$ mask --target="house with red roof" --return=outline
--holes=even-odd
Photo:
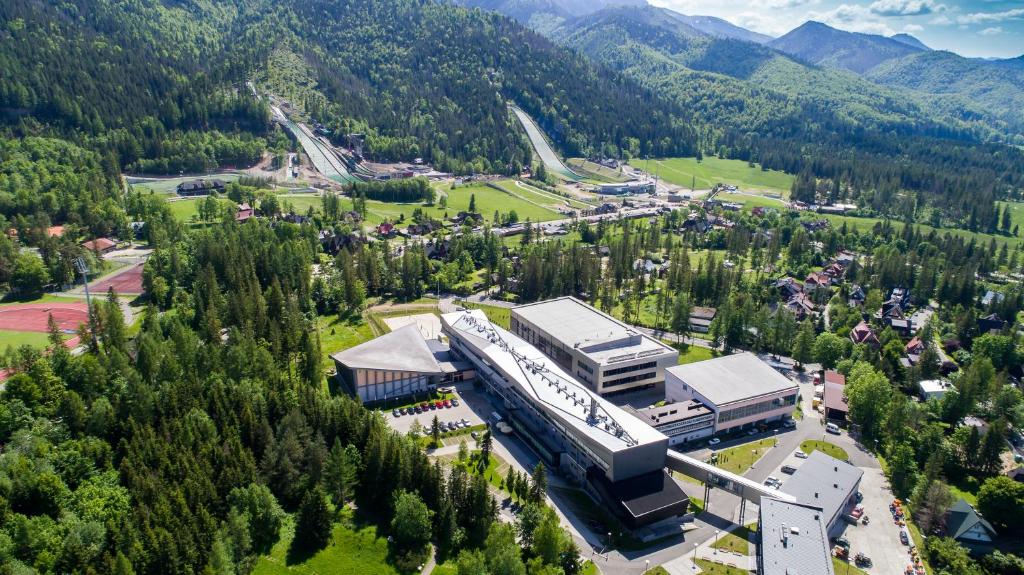
[[[877,346],[880,344],[879,340],[873,329],[871,327],[866,321],[862,321],[852,329],[849,336],[854,344],[863,344]]]
[[[247,203],[238,204],[235,219],[239,222],[243,222],[255,216],[255,212],[254,208]]]
[[[117,242],[105,237],[102,237],[87,241],[81,244],[82,247],[92,252],[100,254],[105,254],[117,248]]]
[[[835,371],[829,370],[825,372],[824,383],[823,400],[825,415],[827,419],[834,420],[845,421],[849,411],[849,407],[845,393],[845,376]]]

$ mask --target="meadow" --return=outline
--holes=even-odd
[[[763,170],[755,164],[752,168],[746,161],[722,159],[714,157],[706,157],[698,162],[696,158],[670,158],[651,160],[633,159],[629,165],[656,174],[659,178],[667,182],[687,188],[694,184],[695,189],[709,189],[719,182],[738,186],[741,191],[753,191],[757,190],[784,194],[788,194],[794,180],[794,176],[776,170]]]

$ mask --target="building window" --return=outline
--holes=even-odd
[[[656,372],[649,372],[646,373],[625,377],[603,382],[601,387],[608,387],[626,384],[651,378],[656,377]]]
[[[629,372],[645,369],[656,368],[656,362],[648,362],[646,363],[640,364],[607,370],[602,372],[603,377],[607,377]]]
[[[577,360],[577,367],[578,367],[583,370],[590,374],[593,374],[593,369],[591,366],[587,365],[580,360]]]

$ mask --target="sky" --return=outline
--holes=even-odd
[[[808,20],[815,20],[843,30],[886,35],[909,33],[935,49],[947,50],[969,57],[991,57],[1004,58],[1024,55],[1024,0],[648,0],[651,4],[666,7],[684,14],[717,16],[742,27],[773,36],[780,36]]]

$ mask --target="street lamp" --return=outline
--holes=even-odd
[[[649,560],[645,560],[645,566],[644,573],[647,573],[649,569],[649,565],[650,561]]]
[[[717,545],[720,532],[721,531],[717,530],[715,532],[715,541],[713,546],[714,552],[717,556]]]

